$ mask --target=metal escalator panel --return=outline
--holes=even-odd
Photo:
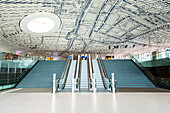
[[[65,86],[65,88],[72,88],[72,75],[75,74],[76,62],[76,60],[72,60],[69,71],[67,79]]]
[[[97,88],[104,88],[103,83],[102,77],[100,71],[99,66],[97,60],[92,60],[93,67],[94,73],[96,80],[96,84]]]
[[[81,66],[80,79],[80,89],[84,89],[88,88],[88,71],[87,64],[87,60],[82,60],[81,62]]]

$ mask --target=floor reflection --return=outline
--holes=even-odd
[[[52,94],[52,113],[55,113],[56,111],[55,107],[56,105],[56,95],[54,94]]]
[[[170,101],[169,103],[170,97],[170,93],[116,93],[114,96],[113,93],[94,93],[91,92],[87,93],[57,93],[53,95],[54,94],[48,93],[11,93],[1,94],[0,97],[0,113],[53,113],[169,113],[170,109]],[[13,107],[8,107],[11,106]]]
[[[72,93],[71,106],[71,113],[75,113],[75,98],[76,94],[74,93]]]
[[[114,112],[117,113],[117,105],[116,98],[116,94],[117,93],[113,94],[112,99],[112,106],[114,107],[112,107]]]
[[[96,106],[96,93],[94,93],[93,96],[93,113],[97,113]]]

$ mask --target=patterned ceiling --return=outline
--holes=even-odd
[[[21,47],[26,49],[30,51],[41,52],[56,52],[61,54],[68,53],[111,53],[132,52],[141,50],[144,51],[144,49],[149,51],[154,50],[161,48],[170,47],[170,0],[0,0],[0,38],[2,38],[9,41],[13,44]],[[37,12],[45,12],[52,13],[58,15],[61,19],[62,24],[55,32],[47,35],[31,35],[23,32],[20,28],[19,22],[26,16]]]

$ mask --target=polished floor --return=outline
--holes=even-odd
[[[160,93],[156,92],[152,93],[151,92],[145,93],[129,93],[131,92],[125,93],[116,93],[115,97],[112,93],[87,93],[80,92],[82,93],[57,93],[53,95],[54,94],[48,93],[9,93],[13,90],[9,91],[11,90],[8,91],[0,92],[0,113],[170,113],[170,93]]]

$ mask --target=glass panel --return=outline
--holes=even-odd
[[[1,90],[14,87],[16,85],[14,84],[10,85],[0,86],[0,90]]]
[[[0,66],[4,68],[8,68],[8,63],[10,63],[9,67],[10,65],[10,68],[15,68],[15,64],[16,66],[16,68],[27,68],[32,67],[32,64],[33,66],[36,61],[34,60],[1,60],[0,63],[1,61],[1,65]]]
[[[26,74],[24,73],[21,74],[21,72],[25,70],[25,69],[29,69],[38,61],[34,60],[0,60],[1,65],[0,66],[1,66],[0,77],[0,84],[1,88],[0,89],[4,89],[7,88],[12,87],[15,85],[11,85],[9,84],[14,84],[17,78],[18,81],[23,76]],[[8,65],[9,67],[9,74],[8,71]],[[26,72],[28,70],[24,71]]]
[[[0,73],[1,71],[1,60],[0,62]]]

